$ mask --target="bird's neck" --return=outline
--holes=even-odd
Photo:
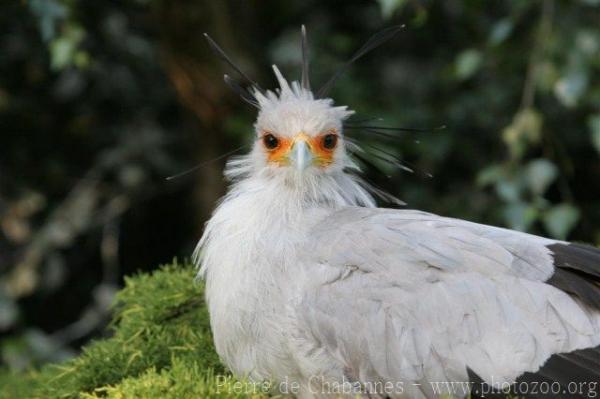
[[[306,219],[310,214],[321,211],[330,211],[349,206],[356,206],[375,207],[375,200],[362,185],[358,177],[341,172],[327,175],[326,174],[303,177],[284,175],[267,175],[259,174],[234,183],[213,216],[225,216],[230,222],[244,220],[248,222],[250,229],[257,230],[291,230],[298,225],[305,225]]]
[[[348,206],[374,206],[373,199],[353,176],[344,174],[323,176],[307,181],[299,181],[269,176],[250,176],[233,184],[207,224],[197,250],[203,274],[210,268],[220,267],[224,256],[223,252],[237,251],[237,259],[248,259],[259,256],[282,256],[292,250],[296,243],[303,240],[314,225],[335,210]]]

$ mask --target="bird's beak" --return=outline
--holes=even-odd
[[[292,146],[290,158],[293,164],[298,171],[304,171],[307,167],[311,165],[314,157],[305,137],[301,137],[294,141]]]

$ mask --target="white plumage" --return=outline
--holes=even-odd
[[[445,381],[471,381],[471,372],[489,384],[515,381],[527,373],[540,372],[543,379],[558,380],[542,370],[552,356],[590,348],[592,366],[600,344],[600,309],[592,297],[600,292],[600,254],[590,247],[572,247],[567,243],[417,211],[376,208],[370,187],[354,174],[358,169],[347,153],[342,122],[353,112],[333,104],[332,99],[315,99],[307,84],[287,83],[275,67],[280,87],[278,93],[256,89],[249,93],[259,109],[255,144],[250,154],[230,161],[226,173],[233,183],[208,223],[196,252],[201,275],[206,281],[206,293],[217,352],[235,374],[256,380],[296,382],[300,385],[299,397],[328,397],[333,383],[347,383],[356,390],[349,395],[431,398],[440,394],[431,383]],[[599,378],[599,370],[584,364],[591,378]],[[385,382],[395,384],[391,391],[379,392]]]

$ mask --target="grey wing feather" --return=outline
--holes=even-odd
[[[315,228],[313,244],[318,246],[312,249],[318,254],[323,251],[338,253],[348,253],[347,248],[354,257],[361,250],[365,254],[375,251],[391,253],[394,257],[388,266],[394,267],[398,256],[415,256],[419,261],[441,269],[462,268],[461,271],[476,270],[491,273],[509,273],[534,280],[545,280],[551,276],[554,269],[551,251],[546,246],[558,241],[505,229],[444,217],[418,211],[405,211],[365,208],[350,208],[336,213]],[[318,243],[330,242],[333,235],[340,245],[322,248]]]
[[[313,230],[312,239],[299,258],[308,270],[303,295],[295,311],[305,338],[344,365],[344,377],[358,380],[424,381],[412,396],[434,397],[428,381],[468,381],[467,367],[487,381],[514,380],[525,372],[536,372],[552,354],[597,346],[600,342],[600,313],[586,306],[566,293],[546,283],[555,270],[553,254],[547,246],[561,242],[527,234],[414,211],[350,208],[333,214]]]

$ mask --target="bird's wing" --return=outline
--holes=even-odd
[[[349,208],[333,214],[314,228],[307,245],[298,257],[307,274],[297,307],[298,332],[294,342],[302,343],[308,360],[326,363],[328,355],[341,364],[344,377],[361,381],[413,381],[424,384],[416,389],[432,396],[431,381],[468,381],[467,369],[487,382],[513,381],[527,373],[544,373],[540,377],[557,380],[561,368],[580,369],[579,375],[599,381],[600,375],[600,323],[600,251],[590,247],[575,245],[522,233],[414,211],[356,208]],[[562,356],[550,371],[544,371],[543,365],[555,354]],[[581,356],[573,350],[592,350]]]

